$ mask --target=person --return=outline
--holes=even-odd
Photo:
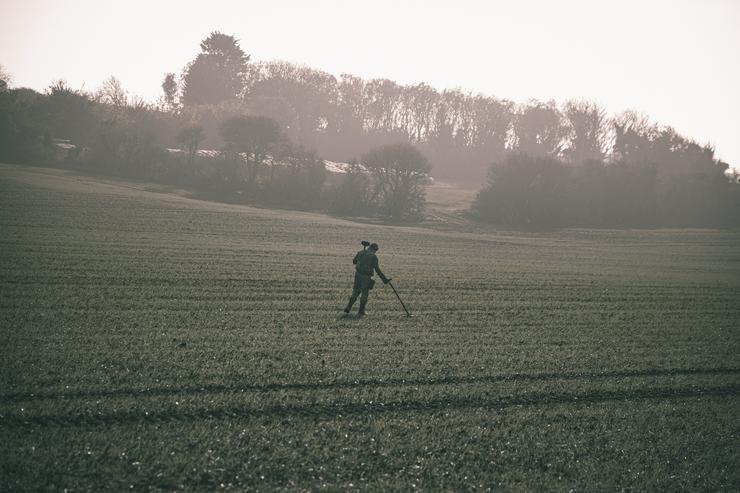
[[[352,263],[355,264],[355,274],[353,288],[348,304],[343,311],[349,314],[353,305],[359,296],[360,298],[360,304],[358,314],[361,317],[365,315],[365,311],[370,289],[374,287],[373,273],[377,273],[385,285],[391,281],[382,272],[379,267],[379,262],[376,254],[379,248],[377,243],[371,243],[367,249],[360,250],[355,256]]]

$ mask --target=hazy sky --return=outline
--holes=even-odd
[[[563,100],[583,97],[600,103],[612,114],[632,108],[701,142],[714,144],[720,157],[740,169],[740,0],[538,0],[475,1],[351,0],[178,1],[0,0],[0,62],[13,77],[13,85],[43,90],[55,79],[64,78],[74,87],[96,88],[111,75],[118,77],[129,92],[153,100],[158,97],[164,72],[178,72],[199,50],[198,44],[212,29],[235,35],[255,62],[278,59],[303,64],[337,75],[347,72],[367,78],[385,77],[403,84],[425,82],[439,89],[456,87],[521,102],[531,98]]]

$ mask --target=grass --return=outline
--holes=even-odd
[[[740,232],[704,230],[612,231],[570,230],[541,233],[479,232],[449,224],[436,229],[358,224],[317,214],[259,209],[197,201],[127,183],[88,178],[63,172],[1,165],[0,170],[0,434],[0,491],[240,490],[737,490],[740,486],[738,442],[740,430]],[[415,316],[408,320],[389,288],[377,283],[364,320],[339,317],[351,287],[353,256],[362,238],[380,243],[380,263]]]

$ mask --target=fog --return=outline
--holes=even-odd
[[[239,197],[271,204],[289,188],[296,207],[347,212],[340,195],[367,197],[360,209],[395,218],[423,217],[424,196],[417,185],[439,180],[482,191],[472,210],[480,220],[518,224],[641,226],[712,226],[734,224],[738,182],[726,157],[736,143],[739,94],[729,86],[738,78],[734,38],[738,8],[732,2],[635,4],[537,3],[522,5],[459,3],[455,5],[422,2],[382,3],[367,11],[333,2],[299,3],[279,2],[267,7],[215,2],[206,12],[169,3],[120,5],[118,10],[88,2],[56,2],[12,3],[3,21],[3,68],[4,108],[9,117],[2,136],[4,160],[73,165],[208,190],[220,201]],[[417,177],[391,194],[365,160],[393,148],[417,163],[401,172]],[[351,168],[366,177],[342,192],[344,173]],[[401,213],[379,199],[390,194],[410,209]],[[325,162],[322,179],[309,170]],[[283,168],[306,174],[281,178]],[[338,163],[338,175],[327,162]]]

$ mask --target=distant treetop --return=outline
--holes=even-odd
[[[183,101],[184,105],[217,104],[227,100],[237,99],[242,95],[245,85],[245,74],[249,57],[239,46],[239,41],[233,36],[214,31],[200,43],[201,51],[191,63],[185,68],[183,76]]]

